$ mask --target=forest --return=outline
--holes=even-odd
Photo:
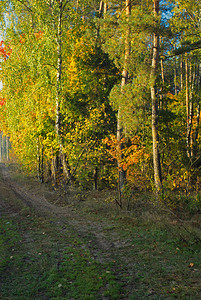
[[[201,131],[200,116],[201,88],[201,3],[197,0],[140,0],[111,1],[85,0],[3,0],[0,4],[1,41],[0,46],[0,78],[2,85],[0,92],[0,131],[11,141],[10,161],[19,163],[23,168],[32,173],[42,182],[51,182],[55,186],[78,186],[84,189],[93,190],[114,189],[118,190],[117,204],[123,208],[126,198],[131,199],[135,193],[153,192],[159,200],[172,208],[187,208],[193,212],[199,212],[201,208]]]

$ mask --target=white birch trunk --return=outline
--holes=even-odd
[[[151,83],[150,88],[151,92],[152,108],[152,129],[153,151],[153,158],[154,176],[156,192],[158,195],[162,190],[162,182],[161,167],[160,158],[159,145],[158,124],[158,103],[156,93],[156,82],[157,68],[159,57],[159,34],[155,32],[154,31],[153,38],[153,48],[152,61],[151,72],[150,81]],[[154,8],[153,12],[155,17],[158,17],[159,13],[159,4],[160,0],[154,0]]]

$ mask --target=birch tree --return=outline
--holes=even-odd
[[[158,104],[156,92],[156,83],[157,69],[159,57],[159,35],[158,31],[159,27],[159,7],[160,1],[158,0],[154,0],[153,13],[155,17],[155,31],[153,34],[153,39],[152,62],[150,80],[151,97],[152,103],[152,128],[153,150],[153,160],[154,172],[154,176],[156,191],[158,194],[162,190],[162,186],[161,165],[160,160],[159,139],[158,128],[157,124],[158,120]]]
[[[130,31],[129,18],[131,14],[131,2],[130,0],[126,0],[125,6],[127,20],[128,24],[127,23],[127,28],[125,34],[125,40],[124,61],[124,68],[123,66],[121,85],[121,89],[122,95],[124,92],[124,88],[127,83],[128,83],[128,79],[129,73],[128,75],[129,58],[131,49],[130,42]],[[122,144],[123,132],[122,116],[122,111],[121,102],[118,108],[117,119],[117,138],[118,146],[117,153],[119,153],[118,165],[119,179],[119,193],[122,194],[125,183],[126,177],[126,173],[121,166],[122,156],[123,142]]]

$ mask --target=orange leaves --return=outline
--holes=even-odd
[[[25,35],[23,34],[21,35],[20,36],[20,43],[23,44],[25,43]]]
[[[34,33],[33,34],[37,40],[41,39],[42,37],[43,39],[44,33],[43,31],[39,31]],[[25,43],[26,39],[26,38],[25,34],[21,34],[20,37],[20,43],[23,44]],[[28,35],[31,36],[32,36],[32,34]]]
[[[5,45],[3,40],[2,42],[1,40],[0,45],[0,52],[1,56],[3,56],[5,62],[6,60],[9,56],[10,56],[12,52],[11,48]]]
[[[5,61],[7,57],[6,51],[4,45],[4,41],[1,41],[0,46],[0,53],[3,57]]]
[[[131,139],[131,144],[129,147],[125,147],[122,151],[122,152],[124,159],[123,165],[123,169],[126,170],[131,166],[135,165],[135,164],[139,163],[139,161],[144,155],[144,147],[141,147],[139,146],[140,142],[139,137],[135,137]]]
[[[5,105],[6,101],[6,99],[2,97],[0,97],[0,105],[1,107]]]
[[[111,133],[110,137],[111,138],[107,137],[102,141],[111,148],[107,149],[108,152],[111,156],[111,160],[115,160],[114,159],[118,160],[119,154],[117,149],[118,147],[118,142],[116,137],[112,134]]]
[[[145,151],[145,147],[141,145],[140,137],[136,136],[130,139],[124,137],[119,143],[114,135],[109,135],[111,136],[106,138],[102,141],[107,145],[107,151],[110,155],[112,160],[117,160],[119,167],[123,169],[126,173],[127,182],[133,186],[140,187],[138,189],[147,188],[148,182],[145,174],[144,173],[144,166],[149,159],[149,155]],[[121,149],[121,144],[123,144],[123,149]]]
[[[30,112],[30,118],[35,121],[36,117],[36,113],[34,112]]]
[[[110,138],[106,137],[103,141],[105,144],[109,146],[109,149],[107,149],[108,153],[110,154],[112,158],[110,159],[114,160],[113,159],[117,160],[120,164],[120,165],[124,170],[128,170],[130,166],[132,166],[138,163],[139,163],[140,159],[144,158],[145,156],[144,147],[140,146],[140,138],[137,136],[127,141],[124,137],[119,143],[114,135],[110,135]],[[120,144],[124,144],[124,148],[122,149],[121,150]]]
[[[171,92],[167,92],[166,97],[170,99],[175,99],[175,94],[174,96]]]
[[[44,36],[44,32],[40,31],[39,31],[35,33],[34,32],[34,36],[37,38],[35,39],[39,39],[43,37]]]

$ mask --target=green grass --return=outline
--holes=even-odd
[[[130,256],[137,257],[138,261],[136,268],[136,279],[139,283],[139,289],[134,293],[133,297],[140,294],[146,296],[159,296],[164,298],[170,295],[184,299],[198,299],[200,291],[200,281],[201,257],[197,245],[190,248],[179,240],[172,239],[169,234],[165,229],[155,228],[151,228],[145,231],[145,228],[138,228],[138,230],[133,231],[133,249],[130,250]]]
[[[90,213],[87,217],[97,221],[107,221],[104,231],[105,236],[109,238],[112,231],[118,232],[119,241],[125,241],[128,245],[113,253],[113,260],[108,263],[100,263],[94,260],[87,246],[87,239],[93,239],[93,234],[91,233],[83,239],[77,236],[71,228],[62,228],[56,221],[37,217],[28,210],[23,210],[21,214],[11,219],[5,218],[0,219],[1,236],[0,241],[0,252],[1,258],[0,271],[1,281],[0,286],[1,290],[0,299],[104,299],[147,299],[199,299],[201,288],[200,278],[201,262],[200,245],[188,236],[185,230],[176,226],[159,222],[151,223],[150,219],[146,222],[138,219],[126,218],[121,216],[120,214],[104,220],[104,216]]]
[[[0,287],[1,292],[0,299],[42,299],[46,298],[51,299],[101,299],[105,294],[112,299],[118,299],[121,292],[121,285],[118,281],[109,266],[110,265],[97,263],[91,256],[88,250],[80,239],[68,230],[61,233],[56,232],[57,227],[52,220],[51,222],[55,227],[55,229],[50,228],[49,221],[39,218],[23,215],[19,219],[12,221],[2,218],[0,221],[1,230],[0,245],[1,263],[0,276],[1,280]]]
[[[120,294],[120,290],[118,285],[115,280],[115,277],[112,272],[105,269],[100,268],[100,265],[94,262],[90,257],[89,253],[81,249],[77,249],[69,247],[69,248],[65,250],[65,254],[61,263],[59,269],[55,267],[51,269],[51,271],[45,274],[42,282],[41,283],[41,287],[43,290],[44,284],[47,288],[47,283],[50,287],[45,295],[52,297],[57,297],[61,298],[68,299],[72,297],[76,299],[101,299],[99,292],[103,288],[103,294],[111,296],[112,299],[117,299]]]
[[[119,270],[122,281],[126,279],[128,286],[124,292],[129,299],[199,299],[201,292],[201,283],[200,279],[201,269],[201,233],[200,229],[192,226],[187,222],[176,222],[164,215],[158,215],[158,212],[148,215],[136,216],[135,213],[128,213],[122,212],[109,214],[103,210],[97,213],[98,209],[90,210],[87,208],[83,214],[87,214],[90,219],[94,222],[105,222],[105,234],[109,238],[112,232],[118,232],[118,238],[117,243],[125,240],[125,246],[122,246],[116,254],[114,252],[114,258],[121,267]],[[128,258],[124,264],[124,257]]]
[[[11,221],[5,218],[1,218],[0,221],[0,275],[3,274],[5,268],[9,266],[13,257],[12,254],[13,250],[17,244],[19,239],[19,235],[16,230],[15,226],[13,225]]]

